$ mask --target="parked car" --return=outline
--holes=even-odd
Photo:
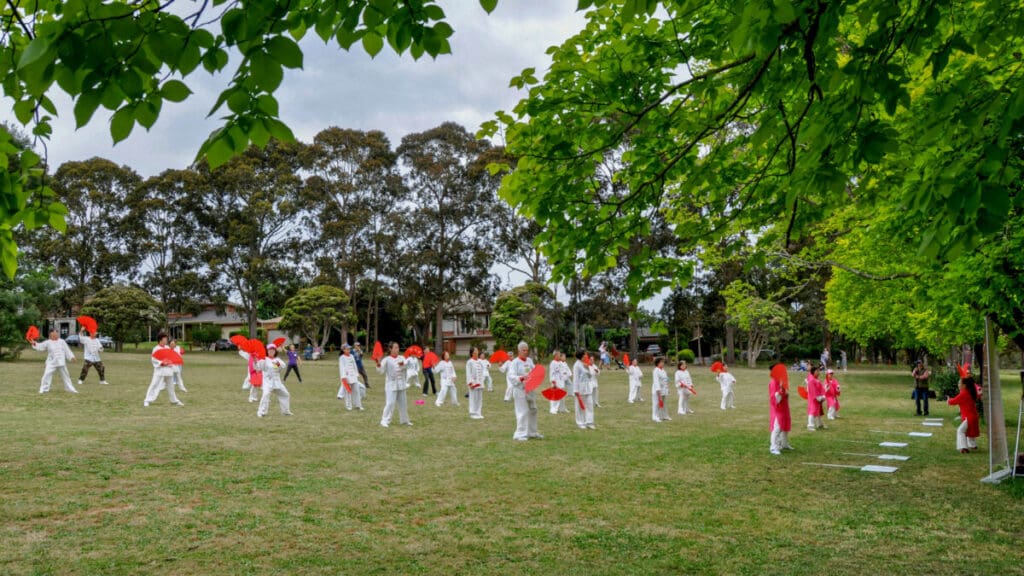
[[[97,337],[103,348],[114,348],[114,340],[110,337],[105,335],[101,335]]]
[[[654,356],[659,356],[662,354],[662,350],[658,344],[652,344],[647,347],[645,351],[647,355]]]
[[[218,351],[234,351],[238,349],[234,343],[227,339],[218,339],[214,344],[214,349]]]
[[[68,346],[75,347],[80,346],[80,337],[76,334],[70,334],[64,338]]]

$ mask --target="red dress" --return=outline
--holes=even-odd
[[[825,391],[819,379],[812,375],[808,375],[806,380],[807,386],[808,415],[813,416],[823,416],[822,409],[818,397],[825,396]]]
[[[961,390],[957,396],[948,400],[948,405],[958,405],[960,410],[962,421],[966,420],[968,424],[966,432],[966,436],[970,438],[976,438],[980,436],[979,419],[975,399],[965,390]]]
[[[791,429],[791,417],[788,399],[788,394],[782,394],[782,399],[777,404],[775,395],[783,390],[782,385],[774,379],[770,379],[769,387],[770,411],[770,430],[774,430],[776,422],[778,422],[780,430],[788,433]]]

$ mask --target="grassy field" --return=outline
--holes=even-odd
[[[803,404],[794,405],[793,451],[776,458],[768,453],[766,370],[737,369],[737,410],[719,411],[720,394],[706,369],[695,368],[696,414],[658,425],[650,421],[650,404],[627,405],[624,372],[603,374],[596,431],[578,431],[570,415],[550,415],[541,402],[540,441],[513,443],[514,415],[499,391],[484,394],[484,421],[470,421],[460,393],[461,408],[410,405],[413,427],[379,427],[383,381],[373,371],[365,412],[346,412],[337,394],[335,362],[304,363],[304,385],[289,379],[294,417],[282,417],[273,404],[268,418],[258,419],[240,387],[245,365],[232,353],[187,354],[185,407],[170,406],[165,395],[147,409],[141,403],[152,372],[145,355],[105,353],[111,386],[100,387],[94,372],[78,395],[65,393],[57,381],[51,394],[37,394],[42,358],[28,351],[24,361],[0,365],[0,410],[5,438],[0,451],[0,571],[4,574],[678,574],[1024,574],[1024,482],[988,486],[978,481],[988,473],[985,438],[978,453],[963,456],[955,451],[954,409],[936,402],[931,415],[946,418],[944,427],[925,429],[914,415],[907,373],[860,370],[844,375],[843,416],[826,431],[806,432]],[[842,453],[882,453],[882,440],[910,440],[908,449],[887,449],[912,456],[892,475],[810,466],[806,462],[862,465],[881,461]],[[1006,379],[1006,418],[1016,425],[1018,381]],[[906,438],[908,431],[934,431],[933,438]],[[649,402],[649,365],[645,370],[644,395]]]

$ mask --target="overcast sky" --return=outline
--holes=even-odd
[[[510,110],[522,95],[507,84],[526,67],[535,67],[541,74],[551,62],[545,51],[583,28],[583,14],[575,12],[576,0],[501,0],[493,14],[487,15],[476,0],[453,0],[442,3],[455,34],[450,40],[453,53],[431,60],[427,55],[416,61],[407,54],[399,58],[387,46],[372,60],[359,46],[346,53],[334,43],[326,45],[311,30],[300,44],[305,52],[304,69],[288,71],[277,95],[282,120],[290,126],[300,140],[308,141],[325,127],[384,130],[395,148],[404,135],[429,129],[449,120],[460,123],[473,132],[497,110]],[[129,166],[145,177],[190,164],[199,146],[218,125],[216,119],[205,118],[238,61],[234,58],[225,73],[212,77],[201,68],[185,81],[195,93],[183,103],[165,102],[158,123],[148,132],[137,125],[129,138],[114,147],[109,133],[110,112],[101,108],[88,126],[75,130],[70,100],[55,98],[62,115],[54,122],[54,133],[48,145],[49,163],[54,169],[65,161],[101,156]],[[4,116],[13,122],[9,108]]]

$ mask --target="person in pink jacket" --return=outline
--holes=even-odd
[[[820,429],[826,428],[822,421],[823,411],[823,403],[826,399],[824,387],[818,377],[819,367],[812,365],[806,380],[807,385],[808,417],[808,429],[812,431]]]
[[[840,384],[834,376],[834,372],[831,368],[826,371],[825,392],[826,400],[828,408],[827,417],[830,421],[838,418],[838,412],[840,407],[839,398],[841,393]]]
[[[770,454],[779,455],[783,449],[794,450],[788,440],[788,434],[791,429],[791,416],[788,398],[788,390],[776,378],[771,378],[769,384],[770,422]]]

